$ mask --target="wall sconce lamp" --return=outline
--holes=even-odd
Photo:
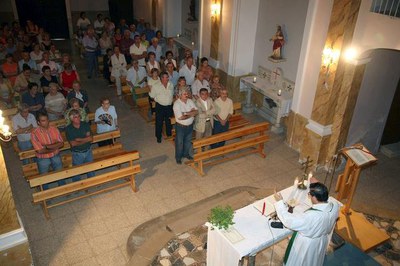
[[[334,49],[330,47],[326,47],[323,51],[322,58],[322,62],[323,68],[326,68],[325,77],[324,83],[323,83],[326,88],[328,88],[327,80],[330,74],[330,70],[331,66],[337,63],[340,55],[340,51],[338,50],[334,50]]]
[[[221,7],[220,3],[215,3],[211,5],[211,15],[212,17],[216,17],[220,15]]]
[[[12,133],[8,130],[10,129],[9,126],[4,124],[5,119],[4,118],[2,115],[2,111],[0,109],[0,139],[5,142],[7,142],[11,141],[12,137]]]

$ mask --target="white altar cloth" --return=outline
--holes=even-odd
[[[237,265],[242,257],[250,255],[254,255],[258,252],[280,241],[291,234],[291,230],[285,228],[281,229],[275,229],[270,227],[269,214],[275,211],[273,205],[275,201],[273,195],[255,202],[236,211],[233,220],[236,223],[232,226],[245,238],[233,245],[218,228],[211,229],[211,224],[207,223],[208,229],[207,252],[207,266],[232,266]],[[301,213],[312,206],[307,194],[309,190],[300,190],[292,186],[281,191],[284,201],[288,202],[293,199],[297,201],[297,205],[294,209],[294,213]],[[264,216],[260,214],[264,200],[266,204]]]

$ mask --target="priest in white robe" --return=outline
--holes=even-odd
[[[284,226],[294,231],[286,251],[284,259],[284,265],[293,266],[314,266],[323,265],[326,250],[330,241],[331,233],[338,217],[339,207],[337,203],[330,200],[328,190],[324,184],[316,182],[310,184],[309,196],[313,205],[312,207],[301,214],[293,214],[288,212],[288,208],[285,204],[280,194],[275,194],[276,201],[275,206],[278,218],[280,219]]]

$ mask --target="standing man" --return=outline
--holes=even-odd
[[[169,81],[173,84],[174,88],[178,83],[179,76],[178,72],[174,70],[174,66],[172,62],[168,62],[166,65],[166,72],[167,72],[169,76]]]
[[[233,104],[232,100],[228,97],[228,93],[226,89],[221,89],[220,93],[220,97],[215,100],[214,103],[217,111],[214,117],[214,122],[213,135],[216,134],[228,131],[229,129],[229,118],[232,116],[233,112]],[[225,142],[225,141],[217,143],[211,145],[211,148],[216,148],[224,146]]]
[[[91,133],[89,124],[86,122],[81,122],[80,112],[74,109],[70,111],[69,116],[70,116],[71,124],[66,127],[66,136],[71,146],[72,158],[72,164],[73,166],[82,164],[93,161],[93,156],[91,148],[91,143],[93,139]],[[81,180],[81,176],[76,176],[72,178],[73,182]],[[88,178],[95,176],[95,172],[90,172],[86,174]]]
[[[141,44],[141,40],[139,35],[136,35],[134,38],[134,44],[130,46],[130,54],[132,59],[134,59],[138,60],[139,66],[144,67],[146,67],[146,63],[145,60],[147,56],[147,50],[145,46]]]
[[[200,69],[197,73],[197,77],[195,81],[193,83],[191,87],[192,91],[192,94],[195,99],[198,99],[199,97],[199,92],[201,88],[206,88],[210,93],[210,86],[207,80],[205,79],[204,78],[204,72],[201,70]]]
[[[117,45],[114,48],[114,53],[111,57],[111,66],[112,64],[111,72],[111,80],[115,80],[116,85],[117,89],[117,95],[121,100],[122,98],[122,88],[121,77],[125,77],[127,76],[127,72],[126,68],[127,66],[127,62],[125,57],[124,54],[120,53],[120,49]]]
[[[88,71],[88,79],[92,78],[92,73],[95,78],[97,77],[97,58],[96,51],[98,47],[98,42],[95,36],[94,29],[90,27],[87,31],[87,36],[86,34],[83,38],[82,43],[84,47]]]
[[[125,56],[126,62],[127,64],[131,64],[131,58],[132,60],[130,53],[130,47],[134,44],[134,40],[130,38],[130,34],[131,34],[129,30],[125,30],[122,38],[120,41],[119,46],[120,52]]]
[[[198,115],[196,116],[194,129],[196,132],[196,139],[207,137],[212,135],[212,129],[214,125],[214,121],[213,117],[216,111],[214,104],[212,100],[209,96],[207,88],[201,88],[199,94],[200,97],[195,101],[196,106],[198,110]]]
[[[160,82],[155,83],[150,89],[149,96],[155,100],[156,104],[155,110],[156,116],[156,131],[155,133],[158,143],[161,143],[162,132],[163,122],[165,122],[167,136],[171,136],[172,128],[170,118],[172,115],[172,107],[174,88],[171,82],[169,82],[169,76],[167,72],[162,72],[160,76],[161,77]]]
[[[191,140],[192,140],[193,126],[194,117],[198,114],[197,108],[192,100],[188,98],[188,93],[187,89],[180,89],[179,92],[179,99],[176,100],[174,104],[173,109],[176,121],[175,151],[175,158],[177,164],[182,164],[182,158],[184,157],[190,160],[193,160],[192,153],[193,155]]]
[[[187,85],[192,86],[193,83],[195,78],[196,72],[196,68],[193,64],[193,57],[189,56],[186,60],[186,64],[183,65],[179,71],[179,76],[184,76],[186,80]]]
[[[56,127],[49,125],[49,121],[47,113],[44,111],[39,111],[37,114],[37,119],[38,127],[34,129],[31,133],[31,141],[34,148],[36,152],[37,162],[39,174],[43,174],[48,172],[50,165],[54,171],[62,169],[62,163],[60,155],[59,150],[64,144],[63,140],[59,131]],[[57,181],[58,185],[65,185],[65,180]],[[48,184],[43,185],[43,189],[48,189]]]
[[[329,193],[327,187],[321,183],[317,182],[310,184],[310,190],[308,194],[312,203],[312,207],[300,215],[289,213],[285,204],[280,194],[275,194],[276,203],[274,203],[277,215],[285,227],[295,231],[290,240],[284,256],[284,265],[323,265],[325,253],[329,243],[331,233],[338,217],[339,207],[336,202],[329,200]]]

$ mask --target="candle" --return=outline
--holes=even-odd
[[[193,45],[191,46],[194,46],[194,42],[190,43]]]
[[[298,184],[299,181],[297,176],[294,181],[294,186],[295,188],[299,185]]]
[[[178,39],[180,36],[180,34],[177,34]]]
[[[311,171],[308,175],[308,179],[312,178],[313,176]]]
[[[266,204],[267,203],[263,202],[262,215],[264,215],[266,206]]]
[[[281,95],[282,90],[280,88],[278,91],[278,96],[282,96]]]
[[[253,79],[253,83],[256,83],[257,79],[257,77],[254,77]]]

